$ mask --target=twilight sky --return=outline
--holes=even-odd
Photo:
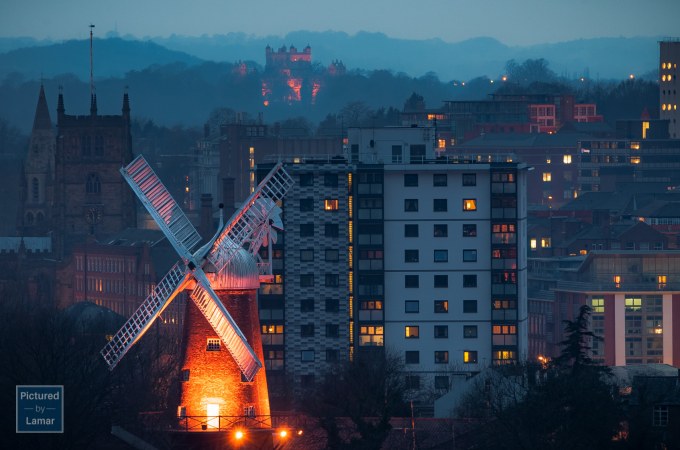
[[[221,34],[240,32],[259,36],[279,35],[298,30],[324,31],[331,30],[353,34],[359,31],[382,32],[392,37],[411,39],[440,38],[450,43],[481,36],[489,36],[509,45],[527,45],[595,37],[680,36],[680,0],[332,0],[37,0],[0,0],[0,37],[26,36],[56,39],[84,38],[89,34],[88,24],[96,24],[95,35],[100,37],[116,29],[121,35],[150,36]]]

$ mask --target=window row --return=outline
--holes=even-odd
[[[405,328],[404,337],[408,339],[418,339],[420,336],[420,325],[407,325]],[[448,325],[434,325],[433,332],[434,338],[438,339],[449,338]],[[462,337],[466,339],[473,339],[478,337],[478,329],[477,325],[464,325],[463,330]]]
[[[300,350],[300,362],[314,362],[316,358],[316,351],[313,349]],[[325,361],[330,362],[337,362],[339,353],[337,349],[325,349]]]
[[[405,364],[420,364],[420,351],[405,351],[404,358]],[[449,351],[434,351],[434,364],[449,364]],[[463,351],[463,363],[470,364],[476,364],[478,361],[478,351],[468,351]]]
[[[419,224],[404,224],[404,237],[419,237]],[[433,237],[448,237],[448,224],[433,224]],[[477,224],[462,224],[462,237],[477,237]]]
[[[420,288],[420,275],[404,275],[404,288]],[[435,288],[446,288],[449,286],[448,275],[434,275],[433,280],[433,284]],[[469,288],[477,287],[477,274],[467,274],[463,276],[463,280],[462,287]]]
[[[301,274],[299,280],[299,285],[302,287],[311,287],[315,286],[315,281],[314,274]],[[324,274],[324,286],[329,287],[339,287],[339,274],[328,274]]]
[[[324,249],[324,261],[331,262],[335,262],[339,261],[339,251],[336,249]],[[300,261],[306,262],[315,260],[315,249],[309,248],[311,249],[300,249]]]
[[[444,212],[448,211],[448,199],[443,198],[433,199],[433,212]],[[404,199],[404,212],[415,212],[419,211],[419,199]],[[473,198],[462,199],[462,211],[477,211],[477,200]]]
[[[409,263],[419,263],[419,249],[406,249],[404,252],[404,262]],[[435,249],[433,252],[433,262],[438,263],[449,261],[447,249]],[[462,252],[462,262],[477,262],[477,249],[464,249]]]
[[[446,173],[441,174],[432,174],[432,185],[435,187],[446,187],[448,184],[448,177]],[[404,174],[404,187],[417,187],[419,184],[419,174]],[[472,173],[463,173],[462,176],[462,186],[476,186],[476,174]]]
[[[315,323],[308,323],[300,326],[300,337],[315,337]],[[324,336],[331,338],[337,338],[340,336],[339,325],[337,324],[325,324],[325,331]]]
[[[299,231],[300,237],[314,237],[315,233],[315,228],[314,223],[305,223],[299,225]],[[339,237],[339,225],[332,223],[324,223],[324,237]]]
[[[339,300],[337,299],[328,298],[324,300],[324,310],[327,312],[339,312]],[[315,299],[300,299],[300,312],[313,312],[315,309]]]
[[[404,304],[405,308],[404,309],[405,313],[414,314],[420,313],[420,300],[405,300]],[[439,314],[448,313],[449,309],[449,304],[448,300],[434,300],[433,306],[434,304],[433,312]],[[463,300],[462,306],[463,308],[463,313],[477,313],[477,300]]]
[[[451,387],[449,376],[445,375],[434,375],[434,388],[438,390],[442,389],[449,390]],[[421,389],[421,377],[418,375],[407,375],[405,378],[405,385],[406,389],[413,389],[417,390]]]
[[[314,173],[302,173],[298,175],[298,185],[307,187],[314,185]],[[338,174],[332,173],[324,173],[323,176],[323,185],[329,187],[337,187],[339,178]]]
[[[309,212],[315,210],[313,198],[303,198],[299,200],[299,210],[302,212]],[[323,202],[323,210],[328,211],[339,211],[339,199],[334,199],[326,198]]]

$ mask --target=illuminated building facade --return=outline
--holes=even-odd
[[[680,112],[677,107],[680,103],[680,94],[677,93],[680,88],[680,83],[677,77],[680,72],[678,66],[680,63],[680,39],[667,39],[659,42],[660,46],[659,71],[660,115],[661,120],[669,120],[669,134],[672,139],[680,139]]]
[[[297,181],[283,203],[285,236],[274,248],[275,282],[260,289],[260,313],[267,366],[271,383],[273,369],[291,375],[297,390],[311,383],[335,362],[363,354],[381,356],[386,348],[403,357],[410,386],[415,389],[447,388],[450,371],[475,372],[488,365],[523,361],[527,344],[526,271],[526,166],[522,164],[447,158],[436,159],[432,128],[394,127],[349,130],[349,159],[302,161],[285,166]]]
[[[314,104],[321,85],[319,78],[314,76],[312,68],[312,50],[308,44],[302,51],[298,51],[296,47],[292,45],[288,49],[285,45],[275,51],[268,45],[265,50],[266,62],[264,75],[262,81],[262,91],[263,103],[266,107],[272,102],[285,102],[289,104],[301,102]]]
[[[591,342],[593,359],[610,366],[658,363],[663,363],[676,366],[680,365],[680,290],[680,255],[673,251],[629,251],[599,251],[589,253],[569,276],[557,281],[554,287],[555,307],[553,312],[555,329],[551,331],[558,343],[562,337],[562,320],[574,320],[581,305],[587,304],[593,309],[591,320],[592,331],[604,340]]]

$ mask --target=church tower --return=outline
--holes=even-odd
[[[90,114],[78,116],[65,114],[64,97],[61,91],[58,98],[55,164],[54,201],[52,217],[55,234],[54,246],[58,257],[65,258],[75,243],[82,242],[90,235],[97,237],[113,234],[137,225],[133,194],[118,171],[132,160],[130,125],[130,108],[128,94],[123,95],[122,115],[98,115],[96,94],[91,94]]]
[[[55,135],[50,116],[43,85],[41,84],[27,155],[24,165],[23,182],[23,201],[19,223],[19,229],[22,235],[33,236],[45,235],[50,229],[50,221],[51,211],[50,207],[52,184],[54,177]]]

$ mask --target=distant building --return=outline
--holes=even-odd
[[[44,236],[49,230],[50,221],[55,169],[55,135],[48,108],[43,86],[41,85],[33,126],[30,137],[29,147],[24,165],[22,197],[23,201],[18,228],[23,235],[36,236]]]
[[[119,173],[120,167],[132,160],[130,128],[130,108],[128,94],[123,95],[122,115],[102,116],[97,114],[97,100],[94,94],[91,99],[90,114],[81,116],[66,115],[63,96],[60,92],[57,111],[57,137],[55,155],[55,171],[52,213],[49,227],[54,230],[55,252],[59,259],[68,256],[76,243],[84,242],[87,235],[104,236],[119,232],[127,228],[136,226],[136,215],[133,194]]]
[[[680,39],[667,39],[660,42],[659,70],[660,84],[659,82],[660,106],[660,119],[669,121],[669,134],[672,139],[680,139],[680,112],[677,105],[680,104],[680,95],[678,92],[679,83],[677,77],[679,72],[678,67],[680,63]]]
[[[271,102],[283,102],[290,103],[304,102],[313,105],[321,85],[320,78],[313,73],[312,66],[312,51],[309,45],[299,52],[292,44],[288,49],[285,45],[275,51],[268,45],[265,50],[266,62],[262,83],[262,94],[264,106],[268,106]]]

